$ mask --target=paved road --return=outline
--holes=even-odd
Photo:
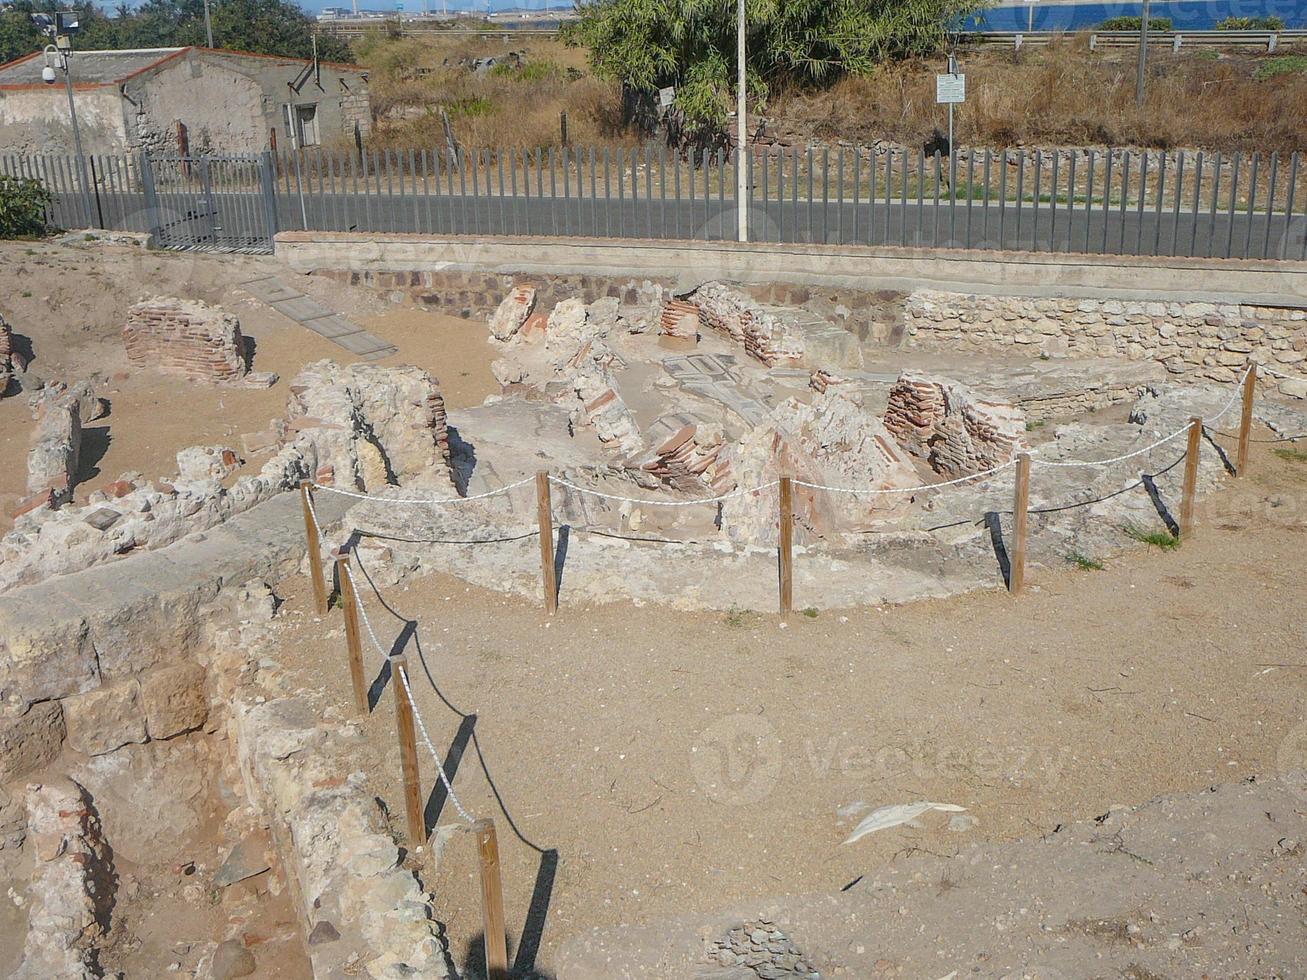
[[[756,241],[981,248],[1138,255],[1188,255],[1245,258],[1304,258],[1305,217],[1258,213],[1163,212],[1075,207],[990,202],[919,202],[910,200],[858,204],[815,201],[754,201],[751,211],[751,238]],[[498,234],[716,240],[736,238],[736,217],[732,199],[614,199],[391,194],[306,194],[304,199],[283,193],[278,198],[279,229],[482,235]],[[165,246],[215,239],[219,245],[267,242],[266,223],[258,194],[214,194],[212,215],[201,197],[160,194]],[[107,224],[144,229],[147,216],[141,195],[102,195],[98,208]],[[87,225],[84,209],[66,198],[58,202],[55,216],[73,228]]]

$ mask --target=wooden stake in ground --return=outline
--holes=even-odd
[[[492,819],[482,819],[475,822],[474,829],[477,837],[483,905],[483,919],[486,959],[486,980],[509,980],[505,923],[503,907],[501,874],[495,825]]]
[[[1238,445],[1235,472],[1236,477],[1243,476],[1246,470],[1257,372],[1256,362],[1249,360],[1247,367],[1247,371],[1242,390],[1242,411],[1238,439]]]
[[[1029,497],[1029,480],[1031,461],[1029,453],[1021,453],[1017,456],[1013,516],[1013,545],[1010,556],[1009,577],[1009,587],[1011,594],[1016,595],[1022,592],[1024,585],[1025,564],[1027,533],[1027,520]]]
[[[414,722],[414,707],[408,696],[407,659],[403,654],[390,657],[392,675],[391,684],[394,691],[396,711],[396,725],[400,750],[406,810],[410,841],[414,848],[421,846],[425,843],[425,826],[420,794],[420,786]]]
[[[356,712],[365,716],[368,712],[367,690],[363,670],[357,599],[349,571],[349,555],[339,555],[336,560],[337,576],[344,615],[347,650],[355,702]]]
[[[320,615],[327,613],[327,594],[321,560],[320,543],[316,524],[313,518],[312,503],[310,493],[311,481],[304,480],[299,483],[306,531],[308,557],[317,610]]]
[[[1191,416],[1185,460],[1184,478],[1179,526],[1181,536],[1185,537],[1191,534],[1193,529],[1193,511],[1203,426],[1201,417]]]
[[[783,619],[788,619],[792,610],[792,556],[793,512],[792,479],[788,476],[781,476],[779,483],[779,494],[778,554],[779,566],[780,612]]]
[[[536,482],[538,513],[538,524],[542,581],[546,611],[552,616],[557,610],[557,585],[555,567],[551,491],[548,473],[543,471],[537,473]]]

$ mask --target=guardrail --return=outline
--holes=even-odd
[[[1275,31],[1255,30],[1235,31],[1213,30],[1177,31],[1150,31],[1147,36],[1147,43],[1180,51],[1183,46],[1218,47],[1255,47],[1272,53],[1282,47],[1295,47],[1307,41],[1307,30],[1285,30]],[[1095,31],[1056,30],[1052,31],[991,31],[970,33],[963,37],[964,43],[983,45],[1002,45],[1017,48],[1027,45],[1044,45],[1073,36],[1088,34],[1090,49],[1121,47],[1136,47],[1139,42],[1140,31]]]

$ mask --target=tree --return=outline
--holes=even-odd
[[[5,63],[42,48],[46,40],[31,18],[31,11],[27,9],[14,8],[0,12],[0,63]]]
[[[568,43],[589,48],[592,67],[600,75],[619,80],[627,90],[648,102],[660,87],[676,86],[674,106],[692,138],[702,139],[724,127],[731,104],[736,67],[736,10],[732,0],[578,0],[579,18],[564,31]],[[886,60],[936,53],[943,48],[948,31],[959,29],[965,18],[988,4],[986,0],[746,0],[749,95],[763,105],[772,90],[789,84],[825,85],[846,74],[868,74]]]

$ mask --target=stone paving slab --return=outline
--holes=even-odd
[[[241,283],[242,288],[274,309],[364,360],[377,360],[398,353],[398,348],[365,331],[350,320],[274,277],[265,277]]]

